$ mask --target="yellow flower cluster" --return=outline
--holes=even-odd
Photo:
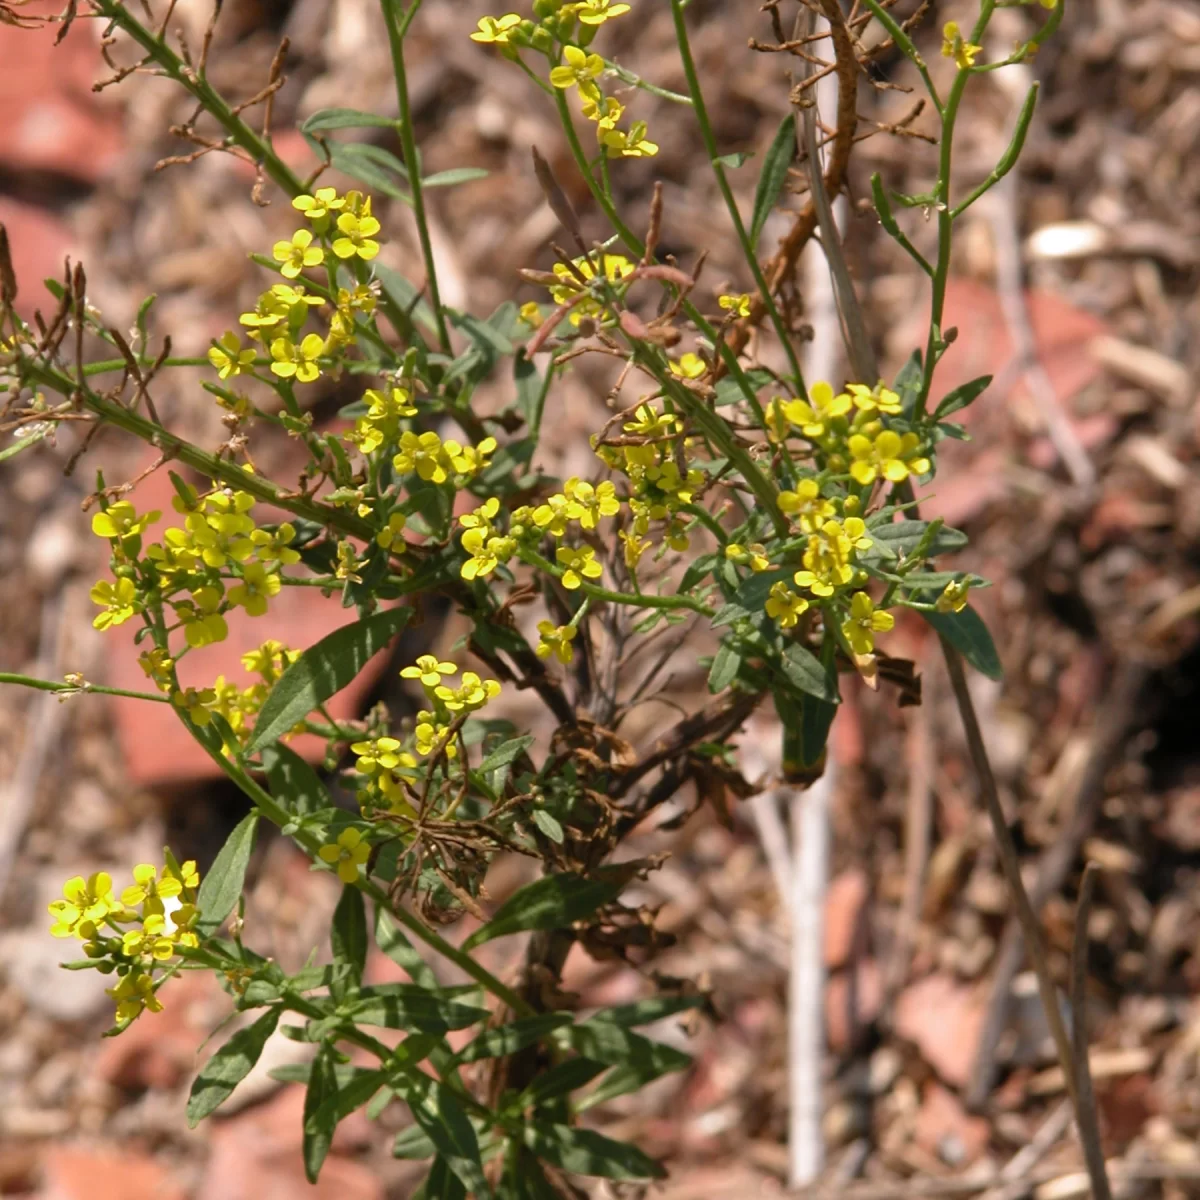
[[[180,947],[198,947],[200,939],[194,929],[199,912],[195,904],[199,878],[195,862],[179,863],[168,853],[161,871],[151,864],[140,864],[133,869],[134,883],[115,897],[111,877],[106,871],[67,880],[61,898],[48,905],[53,921],[50,932],[58,938],[76,937],[83,942],[85,955],[102,974],[116,973],[120,979],[107,993],[116,1001],[116,1021],[124,1026],[146,1010],[157,1012],[163,1008],[158,998],[154,970],[177,958]]]
[[[577,328],[585,318],[602,321],[610,310],[606,299],[598,288],[602,285],[592,286],[598,277],[595,262],[591,256],[582,256],[573,260],[571,266],[561,262],[554,264],[553,273],[560,282],[548,288],[555,305],[565,305],[573,302],[567,319]],[[619,285],[633,273],[636,265],[621,254],[597,253],[602,278],[608,286],[615,288],[619,297],[624,293]]]
[[[395,470],[402,474],[416,473],[422,481],[437,484],[453,483],[456,487],[472,479],[490,465],[490,458],[497,448],[496,438],[486,437],[475,447],[465,446],[454,440],[442,440],[437,433],[429,431],[418,434],[412,431],[405,431],[399,438],[399,450],[392,460]]]
[[[491,700],[500,694],[501,688],[497,681],[483,679],[474,672],[463,672],[459,686],[453,687],[449,681],[459,672],[456,663],[438,660],[434,655],[422,655],[414,664],[400,671],[402,677],[420,681],[431,708],[418,711],[414,733],[414,743],[417,755],[424,757],[441,750],[449,760],[457,757],[458,748],[451,735],[453,723],[464,716],[481,709]]]

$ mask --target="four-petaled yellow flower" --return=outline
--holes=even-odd
[[[813,384],[809,392],[809,403],[796,399],[788,401],[783,407],[783,412],[792,424],[800,427],[802,433],[806,438],[817,439],[825,435],[831,421],[848,413],[852,406],[851,397],[845,393],[834,394],[832,388],[827,382],[820,381]]]
[[[847,641],[856,655],[867,655],[873,652],[876,633],[890,631],[894,625],[894,618],[890,612],[876,610],[870,596],[865,592],[855,592],[851,599],[850,616],[842,623],[842,631]]]
[[[570,664],[574,656],[574,650],[571,644],[578,634],[577,626],[557,626],[548,620],[538,622],[539,643],[536,648],[536,654],[545,660],[553,655],[563,664]]]
[[[309,333],[298,346],[289,337],[281,337],[271,342],[270,350],[273,361],[270,368],[271,372],[281,378],[288,379],[293,378],[300,383],[312,382],[320,376],[318,361],[325,348],[324,340],[318,333]]]
[[[478,43],[487,44],[509,45],[510,34],[521,24],[521,17],[514,12],[497,17],[486,16],[479,19],[477,32],[470,34],[470,38]]]
[[[389,515],[387,526],[376,534],[376,542],[382,549],[390,549],[395,545],[398,549],[404,544],[404,540],[401,536],[406,525],[406,516],[400,512],[394,512]]]
[[[105,580],[99,581],[91,589],[89,595],[94,604],[103,606],[104,610],[93,619],[93,626],[102,631],[122,624],[133,616],[135,611],[136,588],[133,579],[121,577],[115,583]]]
[[[949,581],[935,602],[935,609],[942,613],[963,611],[967,607],[970,584],[970,579]]]
[[[360,259],[368,261],[378,256],[380,245],[373,237],[381,228],[379,221],[371,215],[357,216],[352,213],[343,213],[338,216],[336,224],[341,236],[332,241],[332,250],[339,259],[348,259],[357,255]]]
[[[282,582],[278,573],[269,572],[265,564],[254,562],[243,565],[241,583],[231,588],[228,594],[229,603],[242,606],[250,617],[263,616],[267,611],[269,599],[279,593],[282,587]]]
[[[853,458],[849,472],[858,483],[868,485],[881,476],[894,483],[903,482],[911,474],[920,475],[930,471],[930,460],[919,453],[920,441],[915,433],[899,434],[892,430],[884,429],[872,440],[863,434],[852,435],[847,444]]]
[[[158,880],[158,870],[151,864],[139,864],[132,869],[134,884],[124,889],[121,895],[121,903],[128,907],[145,905],[148,912],[163,913],[163,900],[179,896],[183,886],[182,881],[164,872],[163,878]]]
[[[943,41],[941,52],[943,56],[953,58],[960,70],[973,67],[977,56],[982,51],[982,46],[966,41],[962,36],[957,22],[951,21],[945,24],[943,31]]]
[[[94,514],[92,518],[92,530],[97,536],[110,539],[130,537],[142,533],[149,525],[158,521],[162,515],[159,509],[138,516],[132,503],[128,501],[118,501],[111,504],[105,509]]]
[[[719,297],[718,301],[720,308],[739,318],[748,318],[751,313],[751,299],[749,294],[724,294]]]
[[[782,628],[791,628],[797,624],[800,616],[809,608],[809,602],[791,590],[785,582],[779,581],[773,585],[765,604],[765,610],[768,616],[775,620]]]
[[[362,834],[357,828],[349,827],[342,831],[335,842],[323,845],[318,851],[318,855],[323,862],[335,867],[339,879],[346,885],[352,884],[359,879],[359,867],[367,862],[370,856],[371,848],[369,843],[363,840]]]
[[[296,278],[305,268],[317,266],[324,261],[324,251],[318,246],[313,245],[313,234],[308,228],[295,231],[290,241],[277,241],[273,247],[273,256],[280,265],[281,274],[290,279]]]
[[[677,360],[669,360],[669,366],[672,374],[682,378],[693,379],[698,378],[707,372],[708,367],[702,358],[692,352],[686,352]]]
[[[771,565],[763,545],[755,543],[748,546],[737,543],[729,543],[725,548],[725,557],[731,561],[736,563],[749,565],[754,572],[766,571]]]
[[[848,384],[846,390],[851,395],[855,407],[867,414],[879,412],[889,415],[900,415],[903,407],[899,395],[889,389],[881,382],[872,389],[863,384],[854,383]]]
[[[328,218],[332,212],[342,209],[345,203],[344,199],[339,198],[334,187],[319,188],[311,195],[300,195],[292,199],[292,206],[299,211],[317,227],[323,229],[328,223]]]
[[[559,89],[568,89],[577,85],[585,96],[596,96],[596,89],[593,81],[604,71],[604,62],[600,56],[572,45],[566,45],[564,49],[565,64],[552,68],[549,79],[552,86]]]
[[[126,1023],[132,1021],[145,1010],[156,1012],[162,1011],[163,1006],[156,996],[153,978],[148,974],[136,971],[131,971],[112,988],[106,990],[106,994],[117,1001],[116,1012],[117,1023]]]
[[[463,673],[461,686],[456,689],[443,684],[434,688],[434,694],[447,710],[454,713],[474,711],[482,707],[491,699],[500,694],[501,686],[496,680],[483,680],[474,672],[467,671]]]
[[[113,894],[111,876],[105,872],[97,872],[84,880],[82,876],[73,877],[63,885],[64,898],[50,903],[49,911],[55,920],[51,930],[53,936],[61,938],[76,936],[94,937],[95,926],[111,914],[122,912],[122,905]]]
[[[253,366],[256,358],[256,351],[253,346],[243,349],[239,337],[232,330],[222,335],[209,350],[207,355],[210,362],[217,371],[221,380],[242,374]]]
[[[405,678],[418,679],[425,688],[432,689],[442,684],[442,676],[450,676],[457,673],[458,667],[453,662],[439,661],[434,655],[420,655],[415,664],[401,670],[400,675]]]
[[[565,570],[562,579],[563,586],[569,590],[575,590],[582,586],[585,579],[595,579],[601,577],[603,570],[601,563],[595,560],[595,550],[585,545],[584,547],[559,547],[556,552],[556,560]]]
[[[354,767],[359,773],[370,776],[383,771],[390,771],[402,766],[407,767],[415,766],[415,760],[401,750],[401,743],[397,739],[387,736],[352,744],[351,749],[358,757]]]
[[[780,510],[795,519],[801,530],[806,533],[816,533],[826,521],[831,519],[837,514],[833,503],[821,496],[819,486],[815,479],[808,478],[799,480],[795,491],[781,491],[778,498]]]
[[[579,20],[583,24],[595,27],[601,26],[608,20],[625,14],[630,11],[630,4],[622,2],[613,3],[613,0],[582,0],[572,5]]]

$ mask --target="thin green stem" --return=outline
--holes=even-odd
[[[724,168],[720,162],[715,136],[707,110],[691,50],[682,7],[679,0],[671,0],[677,42],[692,103],[711,166],[737,235],[745,259],[751,271],[777,336],[785,351],[797,389],[806,399],[807,395],[798,357],[748,235]]]
[[[930,97],[939,115],[943,112],[942,102],[924,60],[907,34],[894,17],[875,0],[863,0],[865,5],[893,39],[896,45],[914,65],[918,69]]]
[[[685,609],[711,617],[716,611],[688,596],[664,596],[642,593],[632,595],[614,591],[583,581],[578,589],[586,596],[596,600],[648,609]],[[532,549],[523,549],[518,552],[521,560],[548,575],[561,579],[565,573],[564,569],[551,562]]]
[[[676,103],[690,106],[693,102],[689,96],[663,88],[651,83],[642,77],[613,61],[607,59],[603,59],[606,70],[612,73],[623,81],[654,96]]]
[[[409,9],[401,15],[398,0],[382,0],[382,9],[387,27],[399,109],[399,134],[403,158],[408,172],[414,218],[416,222],[426,273],[426,279],[441,349],[448,356],[451,352],[450,339],[441,300],[435,262],[425,206],[420,162],[413,131],[413,122],[404,55],[404,41],[407,31],[423,0],[412,0]]]
[[[45,680],[16,673],[0,672],[0,684],[10,684],[47,692],[70,695],[89,694],[108,695],[169,704],[169,698],[163,695],[110,687],[85,682],[78,684]]]

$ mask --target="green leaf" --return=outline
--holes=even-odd
[[[993,376],[985,375],[961,385],[949,393],[938,405],[934,413],[934,420],[939,421],[972,404],[987,388],[991,384]]]
[[[339,998],[349,988],[356,988],[361,985],[368,949],[368,940],[364,899],[362,893],[356,885],[345,885],[334,913],[331,928],[331,946],[334,963],[350,967],[348,977],[331,988],[331,994]]]
[[[446,308],[446,314],[451,323],[464,332],[476,344],[502,356],[515,354],[515,345],[489,321],[484,321],[468,313]]]
[[[754,573],[742,582],[736,593],[735,602],[752,615],[759,614],[763,611],[773,585],[778,582],[784,582],[791,586],[796,572],[796,566],[791,566],[768,571]]]
[[[395,984],[362,989],[345,1010],[348,1019],[356,1023],[412,1031],[441,1034],[453,1029],[466,1028],[488,1018],[487,1010],[448,1001],[437,992],[414,985]]]
[[[495,938],[526,930],[547,930],[563,928],[595,912],[598,908],[616,898],[623,885],[619,882],[564,873],[544,876],[514,893],[500,908],[490,922],[479,929],[462,944],[468,950]]]
[[[282,1014],[282,1008],[274,1007],[264,1012],[254,1023],[238,1031],[211,1057],[193,1083],[186,1108],[186,1116],[189,1127],[193,1128],[227,1099],[259,1060],[266,1042],[275,1030]]]
[[[724,691],[736,678],[741,662],[741,655],[738,649],[734,648],[728,640],[721,643],[713,659],[708,678],[708,690],[714,694]]]
[[[911,417],[922,388],[924,375],[922,353],[920,349],[915,349],[899,372],[893,384],[893,389],[901,400],[903,414],[907,417]]]
[[[353,680],[376,654],[407,624],[412,612],[407,606],[381,612],[335,630],[308,649],[287,669],[272,689],[261,709],[247,753],[254,753],[280,737]]]
[[[751,617],[755,614],[737,602],[731,602],[722,606],[714,615],[711,622],[712,628],[720,628]]]
[[[335,1051],[329,1043],[322,1044],[313,1062],[303,1110],[303,1158],[306,1177],[310,1183],[316,1183],[321,1168],[330,1148],[335,1128],[334,1109],[328,1102],[337,1095],[337,1081],[335,1065]],[[319,1113],[322,1121],[316,1121]]]
[[[384,290],[396,306],[410,314],[432,333],[437,333],[437,323],[431,308],[414,285],[400,273],[374,259],[372,267]]]
[[[428,1158],[437,1153],[433,1143],[419,1124],[413,1124],[397,1134],[393,1144],[392,1155],[397,1158],[418,1160]]]
[[[920,544],[931,522],[921,520],[902,520],[898,522],[887,522],[869,527],[868,534],[873,543],[872,547],[862,553],[861,557],[868,562],[875,558],[897,558],[910,554]],[[934,537],[927,553],[931,556],[954,552],[965,546],[969,539],[962,531],[943,525]]]
[[[502,767],[509,766],[526,751],[535,740],[534,735],[525,735],[504,742],[489,753],[480,764],[477,770],[482,774],[486,775]]]
[[[371,1070],[357,1069],[344,1083],[340,1078],[338,1090],[328,1097],[305,1123],[306,1132],[316,1133],[325,1128],[336,1128],[337,1124],[356,1109],[368,1103],[387,1081],[387,1072],[381,1069]]]
[[[489,171],[480,168],[464,167],[441,171],[423,179],[422,183],[425,188],[430,188],[451,186],[488,177]]]
[[[837,711],[837,705],[813,696],[804,696],[801,708],[800,733],[801,765],[805,767],[811,767],[819,761],[827,743],[829,731]]]
[[[607,1069],[607,1065],[593,1060],[578,1057],[569,1059],[552,1067],[538,1075],[522,1094],[523,1105],[537,1108],[566,1096],[584,1086]]]
[[[755,195],[752,218],[748,235],[751,248],[756,248],[764,224],[777,203],[786,181],[789,169],[796,153],[795,126],[793,116],[789,113],[781,122],[764,159]]]
[[[332,805],[332,799],[318,775],[308,763],[285,744],[277,742],[264,748],[261,755],[263,768],[267,775],[272,795],[290,813],[298,817],[308,816]]]
[[[544,381],[534,362],[520,351],[515,358],[513,366],[513,373],[516,390],[515,407],[527,426],[532,429],[543,397]]]
[[[791,685],[804,694],[831,703],[836,703],[838,696],[836,678],[830,679],[830,673],[817,657],[798,643],[792,642],[785,648],[781,663],[784,676]]]
[[[18,440],[0,451],[0,463],[13,457],[44,439],[53,429],[52,425],[47,424],[44,428]]]
[[[617,1006],[597,1013],[590,1019],[589,1024],[604,1022],[623,1027],[634,1027],[655,1022],[682,1012],[702,1007],[704,1003],[703,997],[695,995],[682,996],[656,996],[626,1005]]]
[[[572,1017],[566,1013],[548,1013],[521,1018],[513,1022],[486,1030],[465,1047],[456,1058],[459,1063],[467,1063],[487,1058],[508,1056],[539,1041],[549,1033],[572,1023]]]
[[[414,1117],[453,1172],[479,1200],[492,1194],[484,1175],[477,1134],[464,1108],[448,1087],[420,1073],[395,1079],[394,1086],[407,1102]]]
[[[634,1146],[614,1141],[594,1131],[557,1124],[530,1123],[524,1127],[525,1145],[539,1158],[572,1173],[621,1180],[661,1178],[667,1174],[661,1166]]]
[[[399,182],[407,182],[407,173],[403,163],[387,150],[371,144],[356,142],[320,141],[310,133],[303,134],[314,154],[323,159],[327,157],[333,168],[375,190],[410,205],[411,196],[399,186]]]
[[[196,901],[199,912],[195,927],[202,938],[215,932],[235,908],[242,891],[246,872],[252,849],[259,816],[257,812],[251,812],[232,831],[200,885]]]
[[[689,1055],[663,1043],[658,1043],[619,1025],[599,1019],[592,1019],[581,1024],[568,1026],[559,1031],[555,1040],[568,1045],[583,1057],[594,1061],[616,1066],[632,1064],[652,1068],[661,1073],[685,1069],[693,1062]]]
[[[534,808],[532,812],[532,820],[539,830],[548,838],[557,845],[563,845],[565,835],[561,823],[551,814],[543,808]]]
[[[349,108],[334,107],[319,110],[306,119],[300,127],[301,133],[312,133],[335,129],[377,127],[396,128],[399,122],[378,115]]]
[[[439,1155],[432,1162],[429,1173],[417,1192],[413,1194],[412,1200],[466,1200],[466,1188],[464,1183],[454,1172],[451,1166],[445,1158]]]
[[[550,1184],[541,1166],[533,1155],[522,1146],[514,1146],[515,1155],[506,1163],[506,1170],[500,1184],[503,1200],[562,1200],[562,1193]]]
[[[994,641],[984,621],[972,607],[968,606],[960,612],[939,613],[926,611],[921,614],[934,629],[962,654],[964,659],[987,677],[998,681],[1003,678],[1003,670]]]
[[[436,989],[437,981],[433,971],[384,909],[380,906],[376,908],[375,927],[375,939],[378,946],[387,956],[407,973],[415,984],[428,989]]]
[[[744,165],[753,155],[749,152],[739,151],[716,157],[713,162],[729,169],[737,169]]]

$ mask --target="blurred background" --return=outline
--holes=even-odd
[[[971,679],[989,747],[1060,976],[1065,973],[1082,862],[1103,867],[1090,926],[1092,1059],[1105,1142],[1123,1196],[1200,1196],[1200,743],[1196,694],[1200,605],[1200,439],[1194,398],[1200,354],[1200,5],[1186,0],[1067,0],[1065,21],[1034,62],[972,85],[955,147],[963,185],[982,179],[1001,154],[1030,81],[1042,91],[1019,169],[961,221],[946,320],[959,332],[936,383],[939,393],[984,373],[996,383],[966,418],[971,438],[945,451],[935,497],[924,507],[972,536],[957,564],[996,582],[977,602],[1000,646],[1005,682]],[[833,848],[824,907],[824,1052],[819,1099],[829,1185],[864,1198],[976,1194],[1036,1134],[1036,1149],[993,1195],[1060,1200],[1086,1194],[1046,1026],[1009,926],[1009,905],[937,652],[923,628],[901,624],[886,646],[922,674],[924,704],[899,710],[893,692],[851,691],[834,725],[828,799]],[[105,1041],[112,1008],[97,975],[62,972],[45,907],[67,877],[157,859],[164,843],[205,866],[245,808],[160,707],[0,688],[0,1193],[64,1200],[308,1195],[299,1157],[301,1092],[266,1075],[303,1049],[281,1038],[219,1116],[189,1133],[182,1112],[203,1040],[228,1011],[228,999],[208,978],[184,977],[165,990],[166,1010]],[[53,30],[0,25],[0,214],[13,248],[23,315],[47,304],[40,280],[83,261],[91,303],[121,330],[154,292],[153,331],[181,354],[201,354],[266,284],[249,258],[296,226],[274,189],[252,204],[253,173],[223,155],[156,170],[189,147],[167,131],[191,114],[170,83],[138,74],[100,92],[99,26],[80,20],[57,48]],[[665,1157],[673,1173],[654,1195],[702,1200],[781,1194],[786,1176],[788,919],[769,803],[730,801],[729,820],[709,804],[679,831],[645,830],[637,847],[672,855],[642,889],[676,942],[651,968],[710,986],[720,1023],[649,1030],[695,1055],[694,1067],[591,1113],[604,1130]],[[445,300],[484,316],[507,298],[534,299],[517,268],[548,267],[558,227],[534,180],[529,147],[539,146],[597,238],[607,234],[573,171],[552,108],[517,69],[467,38],[486,7],[475,0],[426,0],[412,33],[411,84],[426,172],[480,165],[489,178],[430,194],[433,236]],[[137,477],[154,456],[108,430],[66,475],[80,440],[69,427],[56,440],[0,464],[0,670],[141,687],[130,637],[93,631],[87,589],[106,572],[106,550],[79,509],[101,468],[108,483]],[[374,0],[226,0],[209,61],[210,79],[234,99],[259,91],[283,36],[290,44],[273,120],[279,152],[301,173],[315,165],[295,123],[332,105],[395,113],[387,46]],[[848,254],[890,378],[924,335],[928,291],[869,211],[871,172],[909,194],[928,190],[934,154],[927,113],[914,116],[909,65],[884,55],[859,82],[860,132],[879,131],[856,148],[844,226]],[[644,227],[652,182],[664,182],[663,247],[688,267],[707,249],[703,294],[750,288],[688,110],[638,92],[627,99],[662,153],[613,169],[631,226]],[[694,47],[723,151],[764,151],[788,105],[787,61],[749,46],[774,39],[756,0],[694,0]],[[324,935],[335,891],[281,840],[261,841],[248,880],[253,945],[294,967]],[[393,1106],[374,1125],[360,1113],[342,1126],[316,1192],[348,1200],[408,1197],[421,1171],[387,1153],[405,1115]],[[268,628],[246,619],[194,664],[199,683],[243,674],[237,656],[268,636],[302,647],[346,620],[337,604],[292,588]],[[585,360],[554,397],[547,471],[588,475],[604,384]],[[683,87],[666,3],[632,0],[634,12],[604,28],[605,52],[661,86]],[[209,448],[223,439],[218,410],[193,373],[175,372],[154,395],[165,423]],[[572,952],[564,985],[586,1005],[628,1001],[646,990],[637,971]],[[954,67],[939,55],[942,23],[975,17],[960,0],[934,0],[916,39],[939,80]],[[381,205],[388,265],[423,274],[406,209]],[[405,705],[392,662],[339,699],[351,716],[379,697]],[[448,649],[463,630],[432,610],[397,653]],[[986,51],[1000,58],[1045,12],[1000,10]],[[685,697],[704,691],[697,644],[669,664],[670,687]],[[765,715],[743,737],[749,762],[769,766],[779,734]],[[212,6],[181,0],[171,19],[197,46]],[[139,510],[167,506],[169,482],[155,474],[134,493]],[[497,900],[522,881],[524,866],[499,862],[488,882]],[[286,473],[289,446],[262,442],[255,461]],[[932,232],[918,209],[901,216],[912,241],[927,248]],[[769,221],[761,246],[769,253],[791,224],[786,210]],[[732,174],[746,212],[755,190],[752,165]],[[492,943],[492,969],[515,970],[517,950]],[[835,346],[810,346],[842,380]],[[512,384],[499,378],[480,392],[502,403]],[[350,398],[334,387],[319,402],[333,411]]]

